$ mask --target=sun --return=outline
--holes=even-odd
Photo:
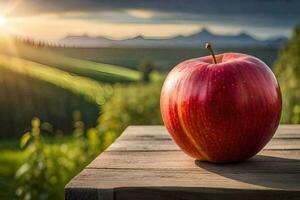
[[[5,17],[0,15],[0,27],[4,27],[6,25],[6,21],[7,22]]]

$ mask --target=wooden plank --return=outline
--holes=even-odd
[[[300,161],[296,160],[300,157],[300,150],[292,151],[272,151],[264,150],[258,155],[245,162],[223,165],[216,165],[203,162],[200,164],[180,151],[175,151],[167,152],[169,151],[153,152],[149,151],[145,152],[105,152],[88,165],[87,168],[99,168],[106,169],[110,168],[117,169],[159,169],[194,170],[198,171],[205,167],[212,168],[218,171],[227,170],[237,173],[249,172],[272,173],[280,173],[283,171],[287,173],[300,173]],[[277,167],[269,167],[275,165]]]
[[[164,126],[133,126],[126,129],[122,135],[118,140],[118,142],[113,144],[109,149],[109,151],[155,151],[153,150],[159,151],[163,150],[170,151],[179,150],[179,148],[173,144],[167,131]],[[265,148],[274,150],[279,149],[289,149],[294,150],[300,149],[300,140],[296,140],[300,138],[300,125],[280,125],[273,139],[269,142]],[[286,131],[293,131],[295,132],[285,132]],[[153,141],[150,144],[149,140]]]
[[[161,139],[165,139],[170,138],[168,133],[165,127],[163,126],[129,126],[120,137],[123,140],[146,140]],[[274,136],[274,138],[293,138],[297,139],[298,137],[300,140],[300,125],[295,125],[291,126],[294,127],[290,129],[291,125],[281,125],[276,132]]]
[[[265,147],[264,149],[277,150],[299,150],[300,148],[300,139],[288,139],[290,138],[285,139],[279,138],[281,139],[273,138]]]
[[[175,143],[169,138],[163,139],[164,140],[159,139],[151,140],[123,140],[121,137],[120,140],[111,145],[107,151],[169,151],[180,150],[178,146],[173,144]],[[278,138],[274,138],[266,145],[265,149],[276,150],[299,150],[300,148],[300,139]]]
[[[283,173],[230,173],[227,171],[218,173],[214,171],[203,173],[203,170],[195,171],[185,170],[151,169],[85,169],[66,186],[69,188],[75,188],[79,186],[82,188],[96,188],[103,189],[137,187],[157,187],[161,188],[166,187],[179,187],[206,188],[221,188],[230,189],[255,190],[264,190],[268,192],[275,190],[297,191],[300,196],[300,187],[299,183],[300,177],[300,173],[291,174],[282,172]]]
[[[84,200],[89,199],[118,200],[125,199],[187,199],[191,200],[196,199],[242,199],[250,200],[259,199],[300,199],[300,126],[281,125],[270,143],[256,156],[245,162],[219,165],[203,162],[195,161],[183,153],[172,141],[165,128],[161,126],[141,126],[129,127],[108,150],[98,157],[67,184],[65,192],[67,200],[80,199]]]
[[[159,132],[163,131],[161,130],[166,130],[164,126],[158,125],[148,125],[150,126],[145,125],[143,126],[131,126],[127,127],[124,133],[128,131],[132,133],[130,134],[133,134],[137,132],[144,134],[147,133],[152,132],[152,134],[160,134]],[[294,132],[299,133],[300,129],[300,125],[291,125],[281,124],[278,128],[277,132]]]

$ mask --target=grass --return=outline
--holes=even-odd
[[[108,63],[114,65],[119,65],[127,67],[133,69],[138,69],[140,63],[146,60],[152,61],[160,71],[164,72],[168,71],[177,64],[182,61],[191,58],[204,56],[208,54],[207,50],[202,46],[200,46],[204,44],[199,44],[199,48],[131,48],[48,48],[49,51],[52,51],[64,56],[93,61],[93,62]],[[270,47],[243,47],[239,48],[215,48],[216,53],[233,52],[239,52],[248,54],[256,56],[271,66],[277,57],[278,52],[278,48]]]
[[[15,188],[15,182],[13,178],[15,172],[22,163],[24,159],[24,154],[19,148],[18,150],[17,140],[5,141],[2,140],[0,143],[0,155],[1,153],[0,162],[0,189],[1,187],[0,194],[0,199],[12,199],[13,197],[14,192]]]
[[[0,130],[10,130],[9,132],[18,135],[24,131],[32,118],[36,116],[43,121],[48,122],[59,129],[67,132],[73,126],[72,121],[72,113],[76,110],[80,111],[85,122],[88,128],[95,124],[102,106],[113,94],[115,86],[108,83],[102,83],[93,79],[72,74],[63,70],[47,65],[31,61],[21,58],[4,54],[0,54],[0,94],[2,98],[0,100],[0,107],[3,112],[0,117],[7,122],[5,126],[0,127]],[[153,73],[151,78],[156,81],[160,80],[164,77],[158,73]]]
[[[113,85],[106,83],[101,83],[95,80],[85,77],[74,75],[54,67],[27,60],[13,56],[0,54],[0,107],[2,111],[0,118],[3,123],[0,129],[3,133],[0,138],[18,136],[28,130],[32,117],[38,117],[44,122],[49,122],[53,127],[52,131],[59,131],[68,132],[73,130],[73,112],[79,110],[87,128],[95,126],[98,117],[101,110],[101,106],[110,98],[113,93]]]
[[[21,58],[38,63],[48,65],[67,72],[80,76],[88,77],[101,82],[107,82],[111,83],[120,82],[127,82],[138,81],[140,78],[140,74],[138,71],[120,66],[109,64],[100,63],[82,59],[67,57],[41,47],[34,47],[21,44],[17,44],[14,50],[8,49],[2,49],[1,52],[10,55]]]
[[[15,182],[14,175],[16,171],[21,165],[23,163],[26,152],[22,151],[19,147],[18,140],[15,139],[11,140],[0,140],[0,155],[1,153],[0,160],[0,199],[2,200],[9,199],[13,199],[15,191],[15,186],[16,188]],[[46,151],[61,151],[61,149],[74,149],[76,152],[76,143],[75,139],[69,136],[63,137],[55,137],[45,138],[45,143]],[[66,154],[72,154],[72,151],[67,151]],[[78,166],[79,171],[84,166]]]
[[[111,92],[111,86],[109,85],[102,84],[94,80],[84,77],[71,75],[70,73],[60,70],[50,66],[30,61],[17,57],[0,54],[0,69],[2,68],[8,70],[10,70],[19,74],[50,83],[58,87],[68,90],[72,91],[73,93],[80,94],[86,96],[90,100],[98,103],[99,104],[103,104],[103,101],[105,101],[105,98],[109,96]]]

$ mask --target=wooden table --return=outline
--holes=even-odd
[[[193,199],[239,199],[244,200],[253,199],[300,199],[300,125],[281,125],[273,138],[265,148],[257,155],[249,160],[242,163],[219,165],[203,162],[198,162],[187,156],[174,144],[163,126],[130,126],[124,132],[106,151],[99,156],[67,184],[65,190],[65,199],[70,200],[119,200],[132,199],[143,200],[180,199],[184,200]]]

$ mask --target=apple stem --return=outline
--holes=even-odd
[[[214,64],[217,64],[217,61],[213,50],[211,44],[207,43],[206,42],[205,48],[208,49],[208,50],[211,54],[213,58],[214,62]]]

